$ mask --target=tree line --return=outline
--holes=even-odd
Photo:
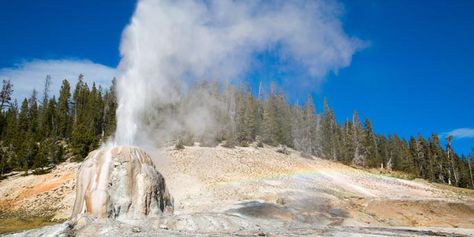
[[[434,133],[426,139],[420,134],[405,139],[395,134],[386,135],[375,133],[371,122],[367,117],[362,121],[356,111],[352,117],[341,124],[337,122],[335,114],[325,98],[322,111],[318,113],[311,96],[307,97],[306,102],[302,105],[289,103],[283,91],[278,91],[275,86],[271,86],[270,93],[264,93],[261,87],[258,93],[252,93],[250,86],[236,88],[230,85],[224,86],[224,89],[218,90],[218,86],[208,83],[202,83],[189,92],[188,97],[198,98],[192,94],[202,94],[201,90],[208,90],[216,99],[225,103],[214,113],[221,125],[209,132],[216,132],[217,143],[223,141],[225,146],[247,146],[251,143],[288,146],[305,154],[341,162],[348,165],[366,168],[382,168],[388,170],[405,172],[412,177],[423,178],[433,182],[444,183],[460,187],[472,188],[474,184],[471,164],[474,160],[474,149],[469,158],[461,156],[454,151],[451,145],[452,139],[451,135],[446,137],[446,145],[442,147],[440,137]],[[182,136],[178,141],[178,146],[185,145],[186,141],[192,140]],[[206,144],[210,142],[199,137],[194,139]]]
[[[451,146],[452,137],[447,137],[446,147],[441,145],[440,137],[435,134],[425,138],[421,134],[404,139],[395,134],[387,135],[375,133],[371,121],[367,118],[361,120],[356,112],[343,123],[338,123],[334,112],[325,99],[322,111],[317,111],[310,95],[302,105],[289,103],[284,93],[271,86],[269,93],[265,93],[261,86],[256,94],[247,86],[203,82],[194,84],[182,99],[169,106],[149,109],[160,111],[157,116],[180,117],[179,112],[191,107],[207,106],[215,120],[213,125],[200,135],[193,134],[184,128],[169,138],[176,142],[176,147],[198,143],[211,146],[221,143],[226,147],[245,146],[255,142],[261,147],[263,143],[274,146],[280,145],[290,147],[306,155],[311,155],[340,162],[349,165],[367,168],[379,168],[404,172],[412,176],[426,179],[430,181],[471,188],[474,186],[471,163],[474,159],[474,153],[468,158],[458,155]],[[84,76],[80,75],[73,90],[68,80],[63,80],[58,98],[51,96],[49,90],[51,79],[47,76],[41,96],[34,90],[29,98],[24,98],[20,105],[12,98],[13,86],[10,81],[4,81],[0,96],[0,174],[13,170],[34,170],[39,173],[46,167],[55,165],[70,157],[81,160],[115,132],[117,101],[115,93],[115,79],[110,88],[104,89],[93,84],[89,86],[84,80]],[[158,123],[164,119],[155,118],[146,121]]]

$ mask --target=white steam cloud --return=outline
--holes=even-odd
[[[157,105],[164,105],[180,100],[183,86],[188,82],[198,80],[217,80],[230,81],[243,76],[250,68],[255,54],[267,51],[277,51],[279,56],[297,62],[316,83],[331,71],[336,71],[350,64],[352,56],[362,45],[361,41],[346,35],[342,28],[340,18],[341,9],[337,2],[329,1],[273,1],[191,0],[140,0],[130,23],[124,31],[120,49],[122,56],[119,68],[124,74],[118,81],[118,96],[119,100],[117,132],[115,138],[115,144],[140,144],[149,131],[143,117],[147,110]]]

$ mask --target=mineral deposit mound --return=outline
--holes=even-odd
[[[173,206],[171,197],[167,189],[164,178],[156,169],[149,155],[139,148],[128,146],[120,146],[111,148],[105,147],[91,152],[82,164],[78,172],[76,195],[72,216],[73,222],[83,216],[87,216],[95,218],[130,219],[142,219],[146,217],[160,216],[164,212],[172,212]]]

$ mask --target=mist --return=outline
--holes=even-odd
[[[356,38],[348,36],[343,30],[341,20],[342,6],[334,1],[237,1],[225,0],[195,1],[140,0],[129,24],[123,32],[120,49],[121,59],[119,66],[122,75],[118,81],[118,91],[117,130],[112,142],[116,145],[155,145],[158,141],[176,137],[181,131],[186,131],[196,136],[204,136],[218,125],[212,112],[213,108],[225,106],[204,93],[195,93],[190,97],[189,88],[197,82],[207,81],[232,83],[243,79],[252,66],[257,53],[276,52],[281,58],[294,61],[304,70],[311,83],[321,83],[329,72],[335,72],[350,65],[353,54],[364,45]],[[185,100],[191,102],[177,109],[172,107],[178,102]],[[293,83],[304,83],[298,80]]]

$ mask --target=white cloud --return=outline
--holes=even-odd
[[[451,136],[452,136],[455,138],[474,138],[474,129],[472,128],[459,128],[451,131],[440,134],[444,137]]]
[[[0,69],[0,80],[11,80],[14,87],[14,97],[18,99],[31,95],[32,90],[35,89],[39,91],[43,90],[44,80],[48,74],[51,76],[52,82],[50,90],[51,93],[58,93],[62,80],[67,79],[69,80],[73,87],[78,79],[79,74],[84,74],[86,82],[91,86],[93,82],[104,87],[109,87],[114,76],[118,76],[118,72],[113,68],[87,60],[82,60],[56,59],[54,60],[34,60],[21,63],[9,68],[4,68]]]

